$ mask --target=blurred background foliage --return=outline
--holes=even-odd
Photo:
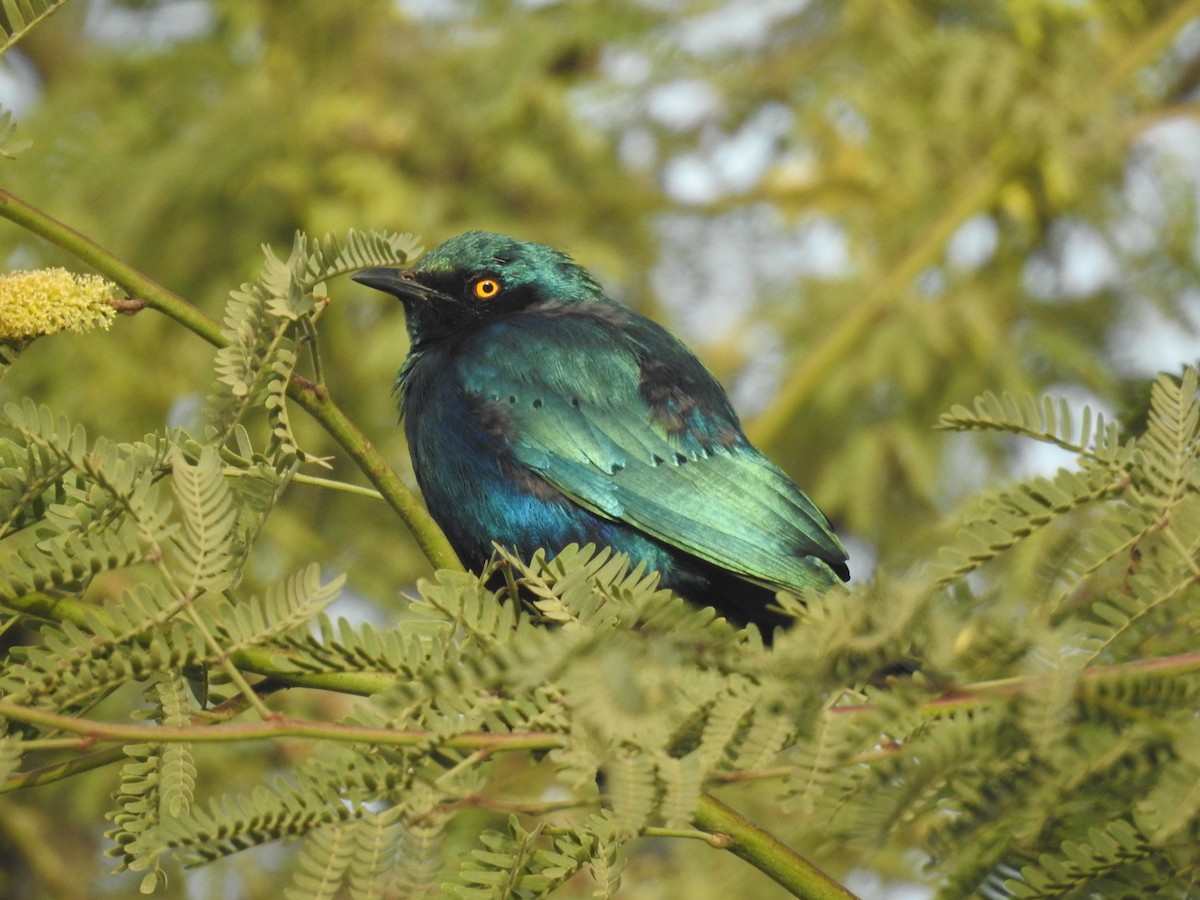
[[[470,2],[466,0],[74,0],[3,58],[3,96],[33,148],[3,166],[3,186],[84,233],[218,317],[229,289],[256,275],[264,242],[285,253],[297,228],[316,235],[359,227],[418,232],[429,246],[470,227],[501,231],[567,248],[619,298],[676,328],[730,388],[752,434],[813,496],[848,539],[856,578],[881,565],[901,571],[942,539],[958,503],[982,484],[1058,464],[1056,458],[1024,456],[1016,443],[932,431],[939,413],[984,391],[1064,392],[1138,429],[1152,374],[1200,356],[1197,195],[1200,178],[1200,3],[1175,0],[699,0]],[[196,420],[211,374],[212,350],[170,322],[143,313],[103,336],[38,341],[0,389],[4,401],[27,394],[116,439]],[[267,581],[311,559],[347,572],[358,615],[395,616],[403,590],[428,567],[383,504],[299,485],[290,492],[252,573]],[[412,481],[390,387],[407,345],[402,316],[376,294],[348,283],[333,284],[321,336],[333,396]],[[44,793],[41,812],[6,801],[4,868],[53,868],[72,858],[54,896],[90,895],[97,836],[82,828],[106,800],[68,785]],[[8,268],[74,263],[12,226],[0,227],[0,248]],[[331,455],[331,444],[295,416],[308,452]],[[48,831],[61,841],[30,855],[21,829]],[[335,476],[362,481],[345,459],[335,458]]]

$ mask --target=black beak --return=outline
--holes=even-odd
[[[421,301],[443,296],[438,291],[423,284],[416,280],[411,270],[386,267],[378,267],[361,270],[350,277],[355,281],[369,287],[389,294],[405,302],[412,300]]]

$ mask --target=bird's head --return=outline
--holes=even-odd
[[[514,312],[545,302],[586,302],[602,299],[600,288],[588,273],[562,252],[541,244],[523,241],[498,234],[474,231],[454,237],[427,253],[411,269],[381,268],[364,269],[353,276],[355,281],[398,297],[404,304],[409,333],[414,346],[450,336],[489,318]]]

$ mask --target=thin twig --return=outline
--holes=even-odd
[[[176,726],[111,723],[80,718],[0,700],[0,718],[23,722],[45,729],[81,735],[78,746],[85,748],[101,743],[226,743],[283,738],[300,738],[393,746],[416,746],[437,738],[427,730],[382,728],[306,720],[277,715],[267,720],[216,725]],[[522,732],[504,733],[470,732],[437,740],[441,746],[471,751],[553,750],[564,746],[564,736],[550,732]]]
[[[728,850],[751,864],[796,896],[805,900],[856,900],[855,895],[803,857],[781,842],[770,833],[709,794],[700,797],[694,816],[695,824],[706,832],[720,837]]]

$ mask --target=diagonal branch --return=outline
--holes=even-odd
[[[322,387],[293,376],[287,395],[304,409],[341,445],[405,524],[434,569],[463,569],[451,546],[425,509],[370,441],[333,401]],[[132,297],[178,322],[215,347],[225,346],[226,342],[216,321],[180,296],[166,289],[82,234],[4,190],[0,189],[0,215],[55,244],[119,285]]]

